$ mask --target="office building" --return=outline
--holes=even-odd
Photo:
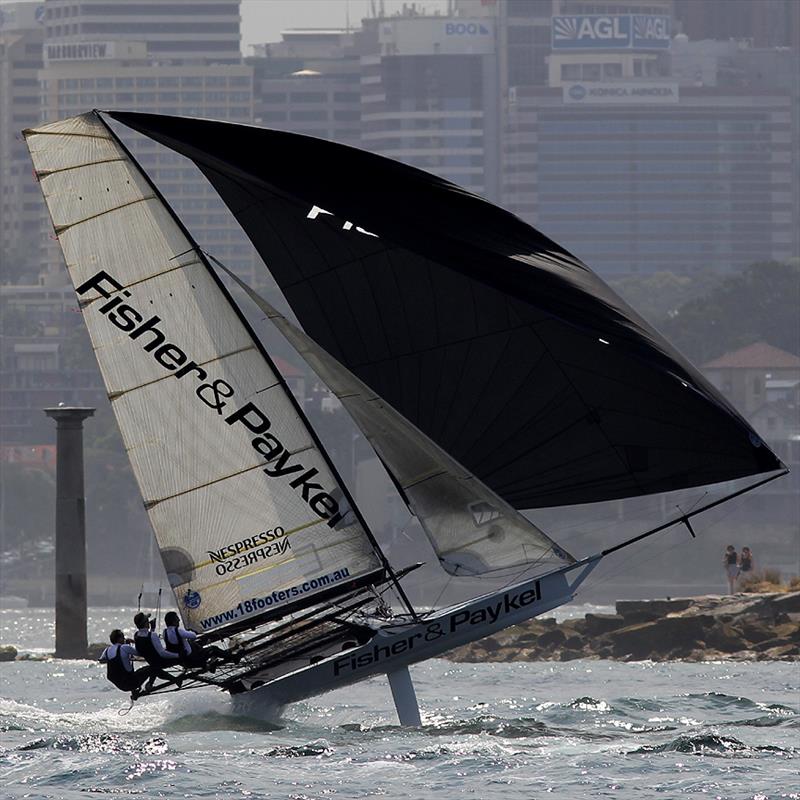
[[[236,64],[240,62],[240,0],[134,0],[47,0],[44,7],[45,36],[48,42],[62,46],[93,42],[138,41],[146,43],[146,58],[163,64],[192,61]]]
[[[361,137],[360,84],[359,59],[355,44],[356,34],[341,30],[293,29],[282,32],[282,42],[254,46],[254,56],[247,59],[254,71],[254,120],[265,127],[305,134],[358,146]]]
[[[410,16],[364,20],[364,49],[361,58],[361,118],[363,147],[432,172],[493,200],[499,200],[500,121],[496,48],[496,26],[490,18]]]
[[[146,12],[136,3],[53,0],[47,4],[47,35],[44,51],[44,66],[39,75],[42,88],[41,116],[45,120],[68,117],[93,108],[134,110],[220,119],[248,123],[253,120],[253,91],[252,68],[241,63],[238,53],[239,1],[146,3]],[[188,161],[148,139],[119,129],[139,161],[200,244],[238,273],[251,278],[256,264],[251,245],[199,171]],[[44,257],[49,273],[64,279],[56,246],[48,245]],[[146,22],[134,23],[137,11]],[[222,33],[216,34],[218,22]]]
[[[44,38],[40,7],[22,2],[0,4],[0,282],[9,282],[35,278],[38,263],[30,255],[36,244],[39,234],[39,219],[42,207],[40,191],[31,177],[30,159],[20,132],[39,120],[39,94],[38,71],[42,65],[42,46]]]

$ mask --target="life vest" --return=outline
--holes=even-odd
[[[125,666],[123,659],[129,657],[123,654],[122,645],[111,645],[116,647],[116,652],[113,658],[108,658],[107,665],[107,677],[110,682],[119,688],[126,690],[131,680],[132,670],[128,670]],[[106,653],[108,656],[108,648],[107,649]]]
[[[138,654],[144,658],[150,665],[157,666],[175,666],[177,661],[168,660],[163,658],[156,649],[152,641],[153,632],[149,631],[142,632],[140,628],[134,635],[134,641]]]
[[[735,565],[737,562],[737,555],[735,551],[726,553],[726,563],[730,565]]]
[[[184,646],[185,639],[180,634],[177,627],[165,627],[163,637],[165,649],[180,656],[184,656],[188,654]],[[174,634],[175,642],[172,642],[169,634],[170,630]],[[190,644],[190,652],[191,650],[191,642]]]

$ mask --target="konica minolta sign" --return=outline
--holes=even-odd
[[[671,20],[669,16],[663,15],[630,14],[626,15],[581,15],[553,16],[552,21],[552,46],[553,50],[630,49],[668,49],[671,41]]]

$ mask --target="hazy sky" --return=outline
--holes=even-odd
[[[243,53],[249,54],[249,46],[258,43],[280,41],[280,31],[289,28],[323,28],[327,27],[342,28],[346,25],[349,10],[350,26],[358,28],[361,18],[368,16],[370,5],[369,0],[241,0]],[[443,13],[447,5],[446,0],[416,0],[416,6],[432,14],[436,9]],[[403,6],[403,0],[385,0],[386,13],[391,14]],[[406,5],[411,5],[411,0],[405,0]]]

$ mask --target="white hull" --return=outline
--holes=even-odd
[[[316,663],[307,665],[271,679],[266,674],[267,682],[233,698],[236,709],[254,713],[262,706],[266,709],[275,709],[303,699],[354,684],[375,675],[401,673],[412,664],[438,656],[452,649],[540,615],[572,600],[576,589],[600,560],[596,559],[548,574],[496,593],[480,597],[429,617],[425,621],[385,625],[365,644],[329,655]],[[568,580],[567,573],[580,567],[584,568],[572,581]],[[404,717],[398,704],[398,713]]]

